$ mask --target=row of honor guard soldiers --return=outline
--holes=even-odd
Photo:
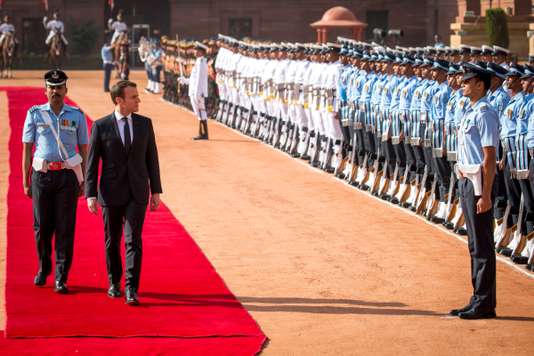
[[[172,40],[164,36],[161,41],[164,52],[163,58],[164,68],[164,77],[163,100],[192,109],[188,93],[188,79],[196,62],[195,49],[196,41]],[[214,59],[217,53],[217,46],[215,40],[206,40],[202,42],[207,49],[206,54],[208,61],[208,97],[206,101],[206,109],[209,117],[214,117],[217,109],[218,101],[218,93],[213,66]]]
[[[466,234],[465,221],[459,200],[456,158],[460,121],[469,108],[469,100],[462,92],[463,68],[468,64],[491,74],[491,87],[486,97],[499,116],[501,144],[498,155],[498,172],[494,186],[495,222],[494,238],[497,251],[534,271],[534,160],[534,115],[533,111],[534,67],[512,63],[509,50],[496,46],[448,48],[392,48],[341,38],[336,43],[320,44],[243,42],[220,34],[218,40],[219,51],[215,62],[216,80],[220,98],[216,120],[299,158],[385,200],[409,209],[460,234]]]

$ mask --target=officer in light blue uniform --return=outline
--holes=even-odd
[[[499,140],[499,123],[497,114],[487,100],[486,93],[490,86],[490,73],[480,66],[473,64],[465,64],[463,68],[465,72],[463,79],[463,85],[464,95],[470,98],[470,105],[460,124],[458,135],[458,169],[460,177],[460,198],[468,233],[468,243],[471,260],[473,294],[468,304],[463,308],[451,310],[450,314],[465,319],[495,318],[496,296],[496,261],[492,232],[493,206],[491,200],[492,185],[496,167],[496,151]]]
[[[392,141],[398,157],[403,157],[402,152],[396,150],[403,149],[404,149],[404,159],[406,163],[406,170],[404,174],[411,174],[415,169],[415,158],[410,141],[411,135],[411,117],[411,105],[414,92],[416,89],[419,82],[418,78],[414,75],[414,70],[415,60],[409,56],[405,56],[402,63],[402,73],[404,77],[404,84],[400,90],[400,95],[397,113],[397,124],[393,125],[392,136]],[[398,203],[397,199],[393,199],[392,203]],[[409,177],[409,183],[415,177]],[[402,165],[402,160],[398,163]]]
[[[497,112],[500,118],[503,114],[504,110],[508,104],[510,98],[503,86],[508,70],[498,64],[492,62],[488,62],[486,69],[492,73],[491,86],[487,96],[490,103]],[[504,171],[498,168],[494,186],[495,204],[494,214],[497,221],[500,221],[504,216],[507,203],[507,198],[504,177]],[[497,152],[497,160],[499,161],[503,154],[503,147],[501,143]]]
[[[64,98],[67,92],[66,82],[68,77],[61,70],[52,70],[45,74],[46,93],[48,97],[48,103],[34,106],[29,109],[24,125],[22,138],[24,154],[23,159],[23,183],[25,194],[32,198],[34,217],[33,223],[39,261],[39,269],[34,281],[35,286],[45,286],[47,277],[52,271],[51,253],[53,236],[55,235],[55,292],[62,294],[69,293],[66,284],[72,260],[77,202],[79,196],[83,191],[83,169],[87,156],[88,134],[86,119],[83,113],[77,108],[64,104]],[[77,148],[82,160],[82,165],[72,163],[77,159]],[[59,137],[62,146],[56,138],[56,133]],[[35,146],[35,151],[32,158],[32,151]]]
[[[450,180],[450,166],[447,161],[445,153],[445,139],[444,135],[445,129],[445,118],[447,109],[447,105],[451,93],[451,89],[447,82],[447,75],[450,63],[444,60],[436,60],[433,65],[433,78],[436,83],[436,90],[432,98],[432,105],[430,114],[430,118],[432,125],[432,161],[439,186],[439,189],[435,192],[439,198],[440,204],[437,215],[431,217],[433,222],[442,223],[446,218],[445,214],[446,210],[446,198],[449,190]]]
[[[341,128],[343,136],[343,145],[342,156],[345,157],[348,148],[350,144],[351,137],[349,127],[350,113],[350,109],[348,101],[348,88],[350,84],[351,76],[354,70],[352,66],[348,64],[349,60],[350,50],[345,46],[343,46],[340,51],[339,55],[340,57],[340,61],[343,65],[340,70],[340,73],[337,85],[337,96],[340,119],[341,119]]]
[[[409,141],[414,157],[416,174],[423,174],[424,162],[421,143],[421,130],[420,113],[422,94],[423,92],[430,83],[423,74],[423,65],[424,63],[422,58],[416,58],[414,62],[414,67],[417,80],[410,105],[410,128]]]
[[[382,152],[388,166],[387,171],[388,176],[391,178],[395,167],[396,157],[390,138],[391,134],[391,116],[392,114],[391,105],[394,101],[394,90],[399,86],[398,67],[399,61],[391,54],[385,53],[384,58],[385,66],[384,85],[382,89],[381,97],[379,105],[381,124],[380,136],[378,138],[381,143]]]
[[[510,213],[506,223],[508,229],[512,229],[514,225],[518,224],[518,220],[521,192],[518,181],[514,178],[516,175],[516,168],[517,150],[515,137],[517,126],[517,120],[525,95],[522,88],[520,78],[524,74],[522,65],[512,65],[507,75],[506,84],[512,95],[500,118],[500,137],[504,152],[499,165],[503,170],[507,201],[510,206]],[[498,251],[506,255],[511,254],[511,250],[500,250]]]
[[[376,69],[376,64],[368,54],[364,54],[361,59],[366,63],[363,67],[366,74],[365,78],[362,78],[363,84],[360,92],[359,103],[360,108],[359,113],[359,117],[356,123],[357,131],[358,135],[361,131],[361,141],[363,145],[364,151],[363,155],[367,154],[370,159],[375,152],[376,148],[374,140],[373,127],[373,119],[372,94],[374,91],[375,86],[379,79]],[[368,163],[363,161],[364,165]],[[358,128],[362,125],[361,129]]]
[[[528,148],[528,126],[529,118],[534,111],[534,96],[531,92],[531,84],[534,74],[534,68],[525,65],[524,75],[520,78],[523,91],[524,94],[521,107],[518,114],[516,122],[517,126],[516,125],[515,143],[517,151],[516,156],[516,171],[515,178],[518,183],[523,197],[524,207],[523,213],[520,225],[520,233],[527,239],[531,237],[534,230],[534,201],[533,192],[529,183],[529,162],[530,160]],[[521,256],[520,251],[516,251],[515,256],[512,250],[511,258],[514,263],[522,264],[526,264],[529,259],[525,256]]]

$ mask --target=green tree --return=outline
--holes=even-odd
[[[501,8],[497,8],[493,9],[488,9],[486,12],[486,30],[488,34],[489,41],[489,45],[495,45],[503,47],[508,49],[509,43],[509,35],[508,28],[507,19],[505,11]]]
[[[80,25],[72,24],[71,27],[71,36],[72,52],[75,54],[86,55],[91,53],[95,47],[96,42],[98,38],[98,27],[92,22],[88,22]]]

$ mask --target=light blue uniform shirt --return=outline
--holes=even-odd
[[[507,138],[515,136],[516,131],[517,123],[516,121],[520,110],[523,103],[524,94],[525,93],[521,92],[512,97],[500,117],[500,133],[501,139]]]
[[[391,104],[393,93],[395,89],[399,82],[399,78],[393,74],[385,76],[384,85],[382,88],[380,103],[380,108],[383,112],[389,110]]]
[[[528,120],[534,108],[534,94],[527,94],[529,95],[524,95],[521,107],[518,114],[516,121],[516,136],[523,135],[527,134],[528,126]]]
[[[432,105],[433,97],[437,91],[439,87],[438,83],[434,81],[430,81],[430,84],[423,90],[421,100],[421,107],[420,109],[422,117],[424,113],[427,115],[426,121],[431,119]],[[423,116],[422,119],[424,119]]]
[[[55,114],[50,108],[50,104],[46,104],[34,106],[28,110],[24,124],[22,140],[23,143],[34,143],[36,147],[34,156],[52,162],[58,162],[63,161],[75,155],[77,145],[82,144],[88,144],[88,131],[86,119],[82,111],[75,107],[65,104],[57,118]],[[41,110],[48,112],[51,121],[62,142],[65,147],[69,157],[64,157],[64,155],[60,150],[58,144],[50,126],[46,122],[42,116]]]
[[[534,148],[534,111],[532,111],[529,118],[528,119],[527,138],[527,145],[529,149],[530,149]]]
[[[430,117],[432,121],[444,120],[446,114],[447,104],[450,96],[451,90],[446,81],[442,83],[437,85],[437,89],[434,93],[432,99],[432,105]]]
[[[461,121],[458,134],[458,164],[482,164],[484,156],[482,147],[492,147],[497,148],[499,141],[499,119],[496,112],[488,102],[487,97],[483,97],[472,106],[470,105]]]
[[[502,86],[499,86],[496,90],[492,92],[488,92],[488,99],[490,103],[496,111],[500,118],[502,114],[510,99],[508,93],[504,90]]]
[[[405,84],[402,88],[400,93],[399,106],[399,111],[409,111],[411,107],[412,100],[414,91],[419,83],[419,80],[414,76],[410,77],[412,78],[407,78]]]

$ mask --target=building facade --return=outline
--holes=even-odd
[[[148,24],[151,29],[158,29],[163,34],[192,39],[212,37],[221,32],[237,37],[248,37],[264,40],[314,42],[317,35],[309,25],[320,19],[325,11],[334,6],[342,6],[352,11],[360,21],[367,23],[366,38],[371,40],[373,28],[403,30],[403,36],[394,39],[397,44],[407,46],[434,44],[434,35],[439,35],[441,41],[448,45],[454,30],[450,28],[452,23],[466,23],[471,15],[480,18],[488,7],[503,7],[513,16],[520,14],[526,19],[530,14],[533,0],[343,0],[337,1],[315,0],[198,0],[194,1],[174,0],[114,0],[115,6],[111,11],[107,0],[48,0],[49,10],[58,8],[66,25],[67,38],[72,30],[89,24],[98,30],[100,43],[104,38],[104,32],[107,19],[119,9],[124,9],[126,21],[130,24]],[[2,11],[11,15],[17,29],[17,36],[24,51],[37,51],[42,49],[45,33],[42,23],[42,16],[46,13],[42,0],[4,0]],[[351,36],[348,32],[331,32],[329,40],[334,40],[336,35]]]

